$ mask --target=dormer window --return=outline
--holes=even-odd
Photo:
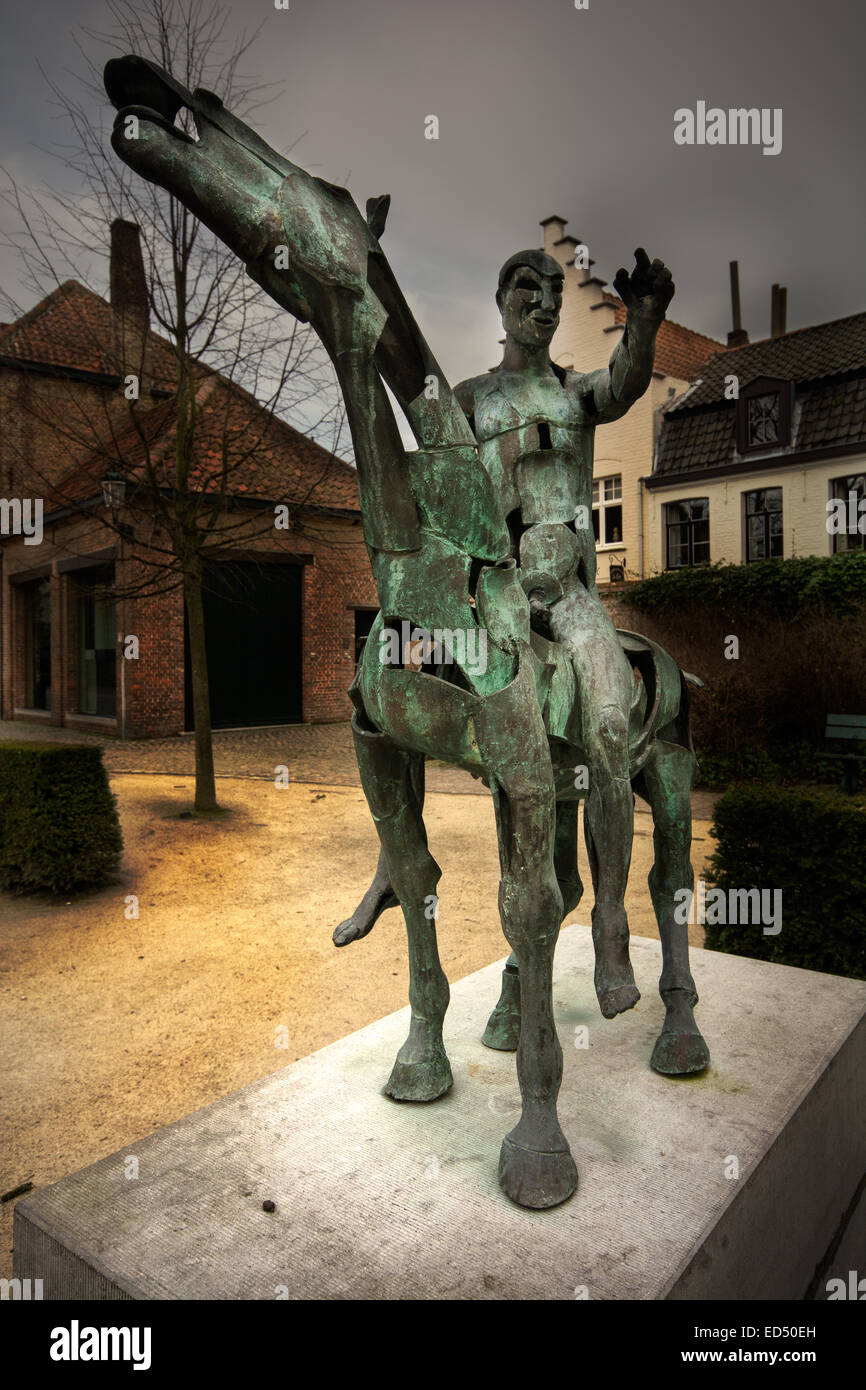
[[[764,444],[779,444],[780,398],[779,392],[750,398],[747,403],[747,431],[749,448]]]
[[[740,390],[737,419],[737,446],[739,454],[775,451],[790,444],[793,389],[791,382],[765,377],[756,380]]]

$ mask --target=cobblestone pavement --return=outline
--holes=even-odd
[[[297,724],[231,731],[217,731],[213,734],[215,770],[217,777],[274,779],[276,767],[287,766],[290,780],[307,783],[360,786],[349,722],[325,724]],[[192,735],[161,739],[123,741],[64,728],[36,726],[17,721],[0,721],[0,740],[19,740],[81,742],[104,747],[104,764],[110,773],[170,774],[187,776],[194,774],[194,748]],[[457,793],[486,793],[486,788],[465,772],[438,762],[427,767],[427,785],[430,790]]]
[[[215,768],[217,777],[273,779],[276,767],[287,766],[290,780],[307,783],[354,786],[360,785],[349,722],[289,725],[213,733]],[[191,734],[165,739],[122,741],[63,728],[36,726],[17,721],[0,721],[0,740],[69,741],[103,745],[105,766],[110,773],[170,774],[188,776],[194,773],[194,748]],[[463,770],[437,762],[429,762],[425,773],[428,790],[456,794],[488,794],[485,786]],[[717,793],[698,789],[692,796],[693,817],[710,820]]]

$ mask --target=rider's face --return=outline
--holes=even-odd
[[[549,343],[558,325],[562,299],[563,278],[541,274],[527,266],[518,266],[512,274],[502,292],[500,305],[503,325],[507,334],[516,341],[527,346],[542,346]]]

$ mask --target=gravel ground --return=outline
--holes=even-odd
[[[379,849],[375,831],[358,786],[294,782],[284,790],[251,775],[217,784],[226,816],[203,820],[178,818],[192,804],[193,778],[161,775],[112,775],[126,843],[120,880],[99,891],[68,900],[0,895],[0,1196],[29,1181],[38,1189],[406,1004],[408,987],[402,916],[389,910],[367,939],[337,951],[331,943],[332,928],[349,914],[369,881]],[[431,848],[443,870],[439,938],[445,972],[454,981],[508,954],[497,916],[498,861],[491,799],[432,792],[425,808]],[[646,884],[652,849],[650,817],[638,811],[628,909],[635,934],[656,935]],[[10,1275],[14,1199],[0,1205],[0,1278]],[[709,848],[707,822],[696,822],[693,859],[697,873]],[[593,897],[590,890],[571,920],[587,921]],[[131,894],[138,899],[138,917],[127,918]],[[657,997],[638,1006],[659,1009]],[[597,1027],[616,1027],[599,1016]],[[383,1058],[383,1084],[391,1059]]]

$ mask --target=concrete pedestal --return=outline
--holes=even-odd
[[[697,1015],[713,1055],[712,1069],[702,1078],[671,1080],[652,1073],[647,1063],[664,1014],[657,992],[660,944],[634,937],[631,952],[643,998],[636,1010],[613,1021],[602,1020],[594,998],[590,932],[578,925],[564,930],[557,953],[555,998],[566,1067],[559,1112],[581,1174],[574,1199],[551,1212],[530,1212],[511,1205],[495,1181],[500,1142],[519,1114],[514,1056],[485,1050],[479,1039],[498,993],[501,965],[489,967],[454,985],[445,1034],[456,1083],[449,1096],[431,1105],[395,1104],[380,1094],[408,1025],[408,1009],[394,1014],[20,1202],[15,1212],[15,1275],[43,1279],[44,1298],[139,1299],[665,1299],[798,1299],[822,1296],[827,1277],[866,1267],[862,1186],[866,1163],[866,984],[704,951],[691,952],[701,1002]],[[351,947],[363,970],[363,942]]]

